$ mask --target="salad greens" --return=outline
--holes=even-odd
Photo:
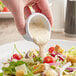
[[[66,52],[63,52],[63,49],[58,45],[54,47],[50,47],[48,51],[48,55],[45,56],[47,57],[41,58],[39,55],[39,51],[38,51],[35,49],[32,50],[25,54],[26,53],[22,53],[17,49],[16,45],[14,45],[14,49],[16,50],[18,54],[16,54],[16,53],[12,55],[11,59],[9,59],[6,63],[5,61],[3,68],[2,66],[3,73],[0,73],[0,76],[4,76],[2,75],[4,74],[8,76],[75,76],[76,72],[76,66],[74,65],[73,66],[73,62],[74,62],[74,63],[75,65],[76,61],[75,63],[76,60],[74,58],[74,61],[73,60],[73,58],[75,55],[76,57],[76,48],[74,47],[73,47]],[[25,65],[26,67],[26,68],[24,67],[20,68],[21,65]],[[59,52],[60,51],[56,50],[60,48],[62,50]],[[68,56],[72,55],[73,57],[71,57]],[[18,69],[19,71],[20,74],[18,74]],[[23,72],[27,71],[26,72],[26,73]],[[72,58],[71,60],[70,58],[71,58]],[[68,61],[69,60],[69,63]]]
[[[66,51],[62,54],[67,55],[76,55],[76,49],[73,45],[73,47],[68,50],[70,51]]]
[[[16,62],[12,61],[8,63],[10,64],[9,67],[3,67],[2,69],[4,72],[4,74],[11,75],[16,75],[16,72],[15,67],[20,65],[25,64],[27,67],[28,65],[28,64],[22,61],[18,61]]]
[[[14,47],[19,54],[23,57],[23,56],[20,52],[16,47],[16,44],[14,44]]]
[[[35,62],[40,61],[38,62],[43,63],[42,59],[40,58],[42,57],[37,57],[37,56],[33,58]]]
[[[0,73],[0,76],[3,76],[3,73]]]
[[[3,3],[0,1],[0,5],[2,6],[3,9],[5,7]]]
[[[53,69],[56,69],[56,66],[53,65],[49,66]]]

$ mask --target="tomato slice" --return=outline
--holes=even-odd
[[[13,55],[12,59],[16,59],[19,60],[23,57],[22,56],[17,54],[13,54]]]
[[[50,54],[51,53],[54,51],[54,47],[50,47],[48,50]]]
[[[55,62],[54,58],[50,56],[46,56],[43,60],[43,63],[54,63]]]
[[[5,7],[4,7],[2,12],[9,12],[9,10]]]

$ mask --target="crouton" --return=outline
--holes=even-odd
[[[56,45],[54,50],[60,53],[63,53],[65,51],[58,45]]]
[[[16,76],[23,76],[24,75],[24,71],[20,70],[16,72]]]
[[[72,64],[75,63],[76,63],[76,56],[72,55],[68,56],[67,57],[67,62],[71,62]]]
[[[45,68],[44,64],[38,64],[40,65],[35,65],[34,64],[33,69],[32,72],[33,70],[35,75],[36,74],[44,71],[45,69]]]

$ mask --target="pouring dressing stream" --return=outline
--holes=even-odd
[[[30,23],[29,30],[32,36],[33,41],[34,39],[35,44],[37,44],[39,46],[40,50],[39,54],[42,58],[44,55],[44,49],[43,48],[46,43],[50,40],[50,33],[47,27],[45,27],[43,23],[39,22],[37,23]]]

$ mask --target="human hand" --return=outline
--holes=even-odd
[[[31,11],[29,7],[29,5],[32,5],[32,8],[36,11],[34,12],[38,12],[44,14],[49,20],[51,25],[52,25],[52,21],[51,12],[48,4],[48,0],[2,0],[2,1],[6,6],[12,13],[14,17],[16,24],[17,27],[19,32],[20,32],[20,34],[24,35],[26,31],[25,30],[25,18],[27,18],[31,15]]]

